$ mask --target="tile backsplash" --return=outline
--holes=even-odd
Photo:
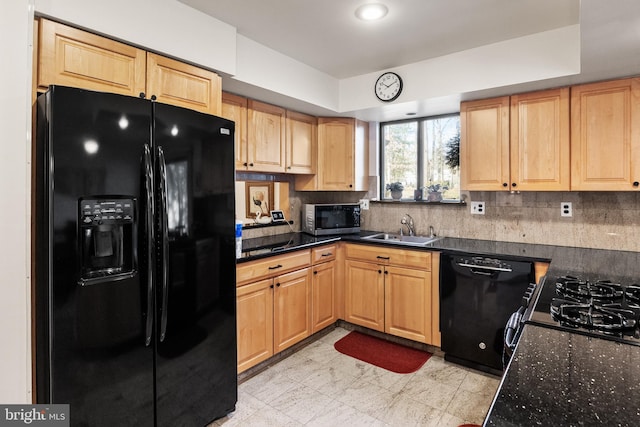
[[[463,194],[467,205],[454,205],[372,202],[368,211],[362,211],[362,229],[397,233],[400,229],[400,221],[406,213],[414,218],[417,234],[429,234],[429,226],[433,226],[437,235],[441,236],[593,248],[640,251],[640,192],[467,192]],[[301,208],[304,203],[351,203],[363,198],[374,198],[373,192],[298,192],[293,190],[293,182],[291,182],[289,196],[290,208],[286,218],[294,220],[293,231],[300,231]],[[248,238],[287,233],[292,230],[286,225],[243,230],[243,237]],[[470,215],[470,201],[485,201],[485,215]],[[573,217],[561,217],[561,202],[572,202]],[[377,188],[374,176],[370,188]]]
[[[467,192],[467,206],[420,205],[393,203],[372,203],[370,211],[363,211],[363,228],[388,232],[399,232],[402,216],[407,213],[414,218],[417,234],[428,234],[430,225],[434,227],[436,234],[442,236],[541,244],[623,250],[640,251],[640,192],[525,192],[521,193]],[[470,215],[470,201],[485,201],[485,215]],[[573,217],[561,217],[561,202],[572,202]]]

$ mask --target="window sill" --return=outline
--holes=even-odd
[[[394,199],[383,199],[381,200],[371,200],[370,203],[389,204],[400,204],[423,205],[436,205],[441,206],[445,205],[450,206],[465,206],[468,204],[463,200],[453,200],[431,201],[424,200],[418,201],[410,199],[402,199],[398,200]]]

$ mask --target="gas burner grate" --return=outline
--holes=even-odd
[[[570,326],[598,330],[607,333],[621,333],[624,331],[633,330],[637,324],[637,312],[627,309],[621,308],[618,304],[601,306],[588,303],[576,303],[572,301],[553,299],[551,307],[551,313],[555,320]]]
[[[594,282],[582,280],[572,276],[563,276],[556,281],[556,289],[559,294],[566,297],[572,297],[587,303],[590,299],[601,302],[621,301],[624,296],[624,291],[621,285],[607,280],[599,280]]]
[[[635,284],[633,285],[627,286],[625,290],[625,294],[627,301],[629,305],[635,307],[640,308],[640,285]]]

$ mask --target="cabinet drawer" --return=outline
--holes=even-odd
[[[328,245],[317,248],[312,249],[312,253],[311,258],[313,264],[316,264],[322,262],[330,261],[335,259],[336,255],[337,245]]]
[[[380,263],[386,265],[395,265],[416,268],[427,271],[431,271],[431,253],[422,251],[404,249],[388,248],[383,246],[371,245],[348,244],[346,247],[346,257],[350,259],[355,259],[370,262]]]
[[[237,286],[250,281],[253,282],[261,278],[272,277],[283,273],[310,265],[310,250],[295,252],[290,254],[277,256],[238,265],[236,271],[237,279]]]

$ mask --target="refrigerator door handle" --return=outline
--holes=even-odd
[[[166,333],[167,321],[168,295],[168,254],[169,250],[168,243],[168,215],[167,210],[166,165],[164,153],[162,147],[158,147],[158,154],[160,181],[159,187],[161,203],[160,210],[161,231],[162,243],[162,295],[161,310],[160,333],[160,342],[164,341]]]
[[[154,178],[151,151],[149,145],[145,143],[144,150],[144,165],[145,181],[146,211],[147,249],[147,308],[146,312],[147,314],[145,332],[145,346],[149,346],[151,343],[153,327],[153,299],[154,255],[154,205],[153,188]]]

